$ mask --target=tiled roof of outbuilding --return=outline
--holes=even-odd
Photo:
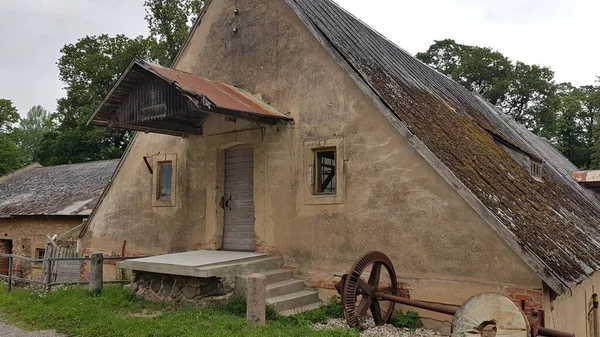
[[[64,216],[69,215],[86,216],[90,214],[120,161],[116,160],[107,160],[76,164],[44,167],[40,166],[28,168],[0,178],[0,215],[9,216],[41,215]]]
[[[600,206],[593,196],[578,185],[570,176],[577,168],[544,139],[536,136],[492,105],[452,80],[427,66],[329,0],[286,0],[297,15],[380,108],[392,123],[448,181],[529,264],[549,286],[559,293],[573,286],[600,268]],[[543,182],[535,180],[505,152],[491,135],[500,136],[544,162]]]

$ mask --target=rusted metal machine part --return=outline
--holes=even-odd
[[[341,296],[345,319],[350,327],[359,327],[363,318],[367,315],[367,311],[371,312],[372,317],[377,325],[382,325],[389,321],[396,303],[454,316],[460,307],[415,300],[404,298],[397,295],[398,290],[395,270],[391,261],[383,252],[373,251],[364,255],[353,265],[348,274],[342,275],[340,281],[334,286]],[[575,334],[542,327],[537,322],[530,322],[531,336],[562,337],[575,337]],[[387,278],[385,286],[381,286],[381,280],[382,270]],[[362,275],[370,268],[368,281],[363,280]],[[386,304],[384,309],[382,303]]]
[[[396,274],[393,265],[387,256],[380,252],[371,252],[366,254],[354,264],[346,278],[342,277],[340,282],[345,281],[343,285],[336,286],[337,290],[342,289],[342,303],[347,323],[352,327],[356,327],[360,326],[360,319],[366,315],[368,309],[371,311],[371,315],[377,325],[381,325],[387,322],[391,317],[396,302],[388,301],[383,308],[381,302],[387,301],[381,298],[381,294],[397,295],[397,283]],[[387,273],[389,284],[386,288],[380,288],[381,272]],[[362,275],[371,266],[368,282],[363,280]]]
[[[537,330],[537,336],[556,337],[575,337],[575,335],[576,334],[567,332],[546,328],[542,327],[538,327]]]
[[[459,307],[457,307],[441,304],[421,301],[408,299],[397,296],[387,294],[383,293],[376,293],[375,296],[382,299],[405,305],[411,306],[423,309],[433,311],[450,315],[454,315]]]

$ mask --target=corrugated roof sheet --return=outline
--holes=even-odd
[[[74,215],[85,216],[89,215],[96,204],[103,190],[109,181],[118,164],[119,160],[108,160],[76,164],[34,168],[17,172],[0,180],[0,215],[22,216],[27,215],[50,215],[54,216],[67,215]]]
[[[553,289],[559,292],[576,284],[600,268],[600,207],[597,201],[573,180],[570,173],[577,169],[550,144],[532,133],[477,95],[419,61],[331,1],[327,0],[287,0],[293,10],[334,55],[339,54],[358,76],[396,116],[468,189],[494,215],[504,232],[510,233],[518,245],[514,250],[527,253],[530,264],[543,279],[555,285]],[[492,138],[490,132],[501,136],[544,162],[543,182],[536,181],[505,152]]]
[[[279,121],[288,121],[292,119],[244,90],[225,83],[214,81],[189,73],[165,67],[146,61],[134,61],[125,72],[90,119],[89,123],[94,125],[111,126],[134,130],[143,131],[149,130],[162,133],[178,135],[182,133],[200,133],[197,129],[203,122],[207,113],[214,113],[271,124],[275,124]],[[127,105],[127,101],[138,86],[142,85],[147,80],[149,75],[163,81],[176,90],[169,89],[169,93],[174,92],[180,98],[191,98],[195,109],[180,109],[164,104],[168,109],[165,113],[150,117],[143,113],[144,108],[149,108],[144,104],[155,104],[154,99],[137,101],[132,105]],[[163,104],[174,100],[165,96]],[[160,96],[160,90],[156,89],[155,96]],[[128,113],[133,116],[120,116],[124,113]],[[129,107],[121,112],[123,106]]]
[[[197,75],[170,68],[163,67],[159,65],[146,61],[138,61],[142,64],[149,67],[164,79],[170,82],[176,82],[182,90],[194,96],[205,96],[217,106],[222,108],[270,117],[274,117],[289,120],[292,119],[271,107],[244,90],[235,87],[231,85],[216,81],[212,81]]]

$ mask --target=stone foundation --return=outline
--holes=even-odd
[[[231,296],[234,291],[234,284],[227,279],[214,277],[207,278],[162,274],[147,272],[135,271],[133,283],[129,286],[131,291],[137,296],[146,299],[155,301],[160,300],[174,302],[182,302],[194,304],[203,304],[215,300],[219,300]]]

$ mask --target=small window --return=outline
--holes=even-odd
[[[159,176],[158,191],[157,196],[159,200],[170,200],[172,196],[172,179],[173,173],[172,166],[172,162],[159,162]]]
[[[43,259],[45,256],[45,249],[36,248],[35,251],[35,259]]]
[[[314,150],[315,154],[315,179],[314,194],[336,194],[336,153],[335,148],[330,148],[328,149],[322,149]]]

